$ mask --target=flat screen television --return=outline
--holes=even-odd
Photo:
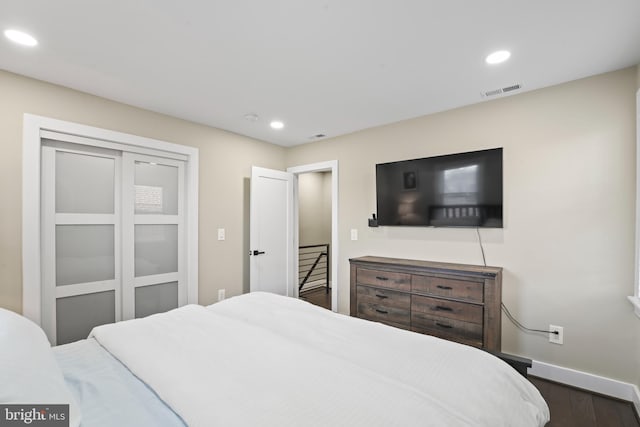
[[[491,149],[380,164],[376,164],[376,179],[377,217],[378,225],[387,226],[488,227],[493,228],[503,228],[503,175],[502,148]]]

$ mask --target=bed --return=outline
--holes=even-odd
[[[504,362],[490,354],[471,347],[331,312],[300,300],[264,293],[251,293],[225,300],[207,307],[190,305],[144,318],[96,327],[88,339],[50,349],[43,345],[11,352],[24,359],[16,361],[8,354],[0,355],[0,402],[25,402],[70,403],[71,426],[256,426],[544,426],[549,419],[548,407],[535,387]],[[4,349],[8,339],[15,351],[15,330],[31,344],[47,339],[38,327],[18,315],[0,310],[0,343]],[[16,376],[15,369],[44,361],[55,386],[53,394],[39,394],[29,401],[29,390],[44,379]],[[23,355],[37,351],[43,353],[35,361]],[[18,382],[18,395],[13,397],[12,390]]]

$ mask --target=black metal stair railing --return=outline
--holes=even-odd
[[[324,286],[327,293],[330,289],[329,277],[330,271],[330,244],[319,244],[317,245],[308,245],[299,247],[298,265],[299,276],[299,291],[303,291],[303,287],[307,284],[307,289],[314,289],[320,286]]]

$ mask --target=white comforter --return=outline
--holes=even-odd
[[[251,293],[206,307],[192,305],[149,317],[95,328],[92,334],[102,345],[156,392],[190,426],[386,426],[542,426],[550,419],[547,405],[534,387],[510,367],[495,357],[474,348],[333,313],[298,300],[264,293]]]

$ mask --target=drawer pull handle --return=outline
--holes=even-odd
[[[377,312],[383,314],[388,314],[388,311],[377,309],[374,310]]]
[[[374,295],[379,298],[384,299],[388,298],[388,296],[377,294]]]
[[[438,305],[437,307],[436,305],[436,310],[445,311],[452,311],[454,310],[450,307],[442,306]]]
[[[388,277],[378,276],[376,276],[376,279],[383,281],[388,281],[389,279]]]
[[[453,327],[450,325],[445,324],[438,322],[436,322],[436,325],[440,327],[449,329]]]
[[[445,290],[451,290],[452,288],[453,287],[441,285],[437,285],[437,288]]]

